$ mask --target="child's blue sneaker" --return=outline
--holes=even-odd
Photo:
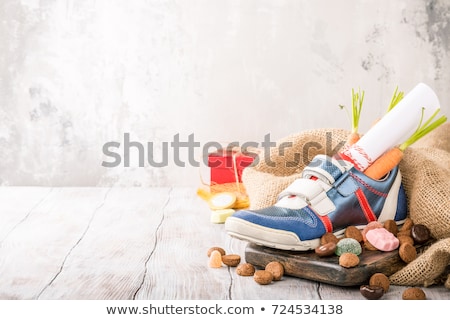
[[[356,226],[361,229],[371,221],[383,222],[387,220],[394,220],[399,224],[403,223],[407,215],[407,205],[405,193],[401,181],[401,174],[397,165],[387,176],[380,180],[373,180],[343,161],[318,154],[302,173],[302,178],[295,181],[279,195],[277,203],[273,206],[258,210],[240,210],[226,220],[225,227],[228,235],[260,245],[286,250],[304,251],[313,249],[320,245],[320,239],[323,234],[331,232],[338,236],[343,234],[348,226]]]

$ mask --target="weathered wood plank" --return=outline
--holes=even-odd
[[[98,206],[103,203],[107,189],[71,188],[54,189],[37,205],[32,208],[26,215],[26,219],[22,220],[2,241],[0,251],[0,299],[37,299],[45,288],[60,271],[67,255],[76,244],[89,224],[93,214]],[[24,196],[29,191],[24,190]]]
[[[169,188],[151,189],[136,188],[124,189],[117,189],[113,188],[109,192],[103,204],[96,211],[85,234],[67,256],[62,270],[54,280],[41,294],[40,299],[133,299],[139,290],[143,280],[151,271],[147,270],[145,264],[154,251],[158,241],[156,235],[164,218],[164,208],[169,198]]]
[[[179,188],[172,190],[169,201],[164,211],[164,216],[157,234],[157,245],[147,264],[145,280],[136,297],[138,299],[229,299],[229,288],[231,279],[225,267],[218,269],[207,268],[208,259],[206,254],[209,247],[222,244],[224,235],[221,231],[221,225],[210,224],[210,215],[202,200],[196,196],[194,188]]]
[[[38,204],[44,200],[47,195],[51,192],[52,188],[34,187],[2,187],[0,190],[0,243],[6,238],[8,234],[30,215],[33,210]]]

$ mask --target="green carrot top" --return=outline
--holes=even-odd
[[[404,96],[404,92],[398,92],[398,85],[395,90],[391,99],[391,101],[388,107],[387,112],[388,112],[393,108],[402,100]]]
[[[359,124],[364,97],[365,92],[358,89],[358,93],[357,91],[356,93],[354,89],[352,89],[352,102],[351,115],[349,115],[347,109],[347,114],[348,114],[351,122],[351,132],[354,133],[358,133],[359,128]],[[343,104],[338,106],[342,109],[346,108]]]
[[[437,115],[441,111],[438,108],[426,122],[422,124],[424,115],[425,108],[422,108],[422,113],[420,121],[418,126],[414,133],[404,142],[398,148],[403,151],[408,147],[439,126],[447,121],[447,116],[443,115],[434,121],[433,120]]]

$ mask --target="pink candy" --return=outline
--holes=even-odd
[[[361,232],[363,237],[363,240],[365,241],[367,240],[366,236],[366,233],[370,230],[377,228],[383,228],[383,224],[377,221],[370,221]]]
[[[399,247],[399,240],[390,232],[384,228],[376,228],[367,231],[366,236],[367,240],[376,248],[381,251],[393,251]]]

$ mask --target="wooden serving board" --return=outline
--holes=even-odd
[[[280,250],[256,245],[249,243],[245,249],[245,256],[246,262],[250,263],[260,268],[264,268],[268,263],[275,260],[281,262],[285,269],[285,274],[291,276],[330,284],[340,286],[354,286],[367,284],[369,279],[374,273],[381,272],[387,276],[391,275],[406,265],[400,258],[397,250],[389,252],[373,251],[365,250],[359,257],[361,262],[358,266],[351,268],[345,268],[340,266],[338,262],[339,257],[335,255],[328,257],[320,257],[313,251],[304,252]]]

